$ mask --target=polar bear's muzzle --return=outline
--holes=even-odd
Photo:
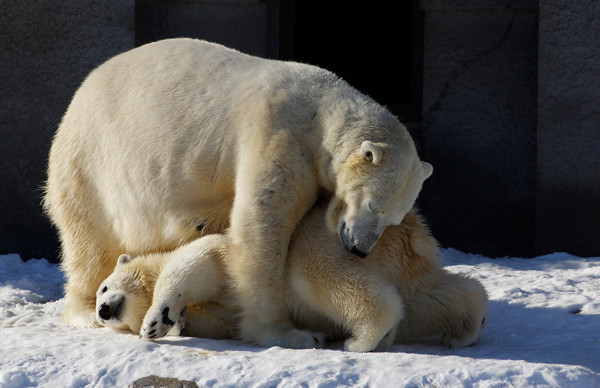
[[[368,255],[379,238],[381,234],[376,231],[376,228],[371,227],[366,230],[358,231],[354,231],[344,222],[339,232],[340,239],[345,250],[362,258],[364,258]]]
[[[111,298],[98,306],[97,315],[101,320],[105,322],[110,320],[115,319],[119,320],[125,303],[125,299],[122,295],[120,296]]]

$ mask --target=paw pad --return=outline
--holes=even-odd
[[[162,312],[162,323],[169,326],[172,326],[176,323],[170,319],[168,315],[169,313],[169,307],[165,307]]]

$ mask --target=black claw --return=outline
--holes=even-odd
[[[153,321],[150,326],[151,327],[153,327],[157,325],[157,321]]]
[[[152,339],[156,338],[156,334],[152,334],[154,335],[149,335],[148,338]]]
[[[155,334],[156,330],[154,329],[152,330],[147,334],[151,335]]]

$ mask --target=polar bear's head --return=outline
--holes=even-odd
[[[149,308],[152,300],[153,282],[149,282],[145,267],[140,263],[144,260],[140,258],[132,259],[129,255],[123,254],[119,258],[112,274],[102,282],[96,296],[96,319],[101,325],[120,330],[129,330],[135,333],[139,333],[144,316]]]
[[[387,226],[400,224],[405,216],[413,206],[424,182],[432,174],[433,168],[429,163],[419,161],[413,142],[401,141],[393,143],[373,142],[366,139],[346,160],[337,172],[336,192],[330,203],[327,214],[328,227],[337,233],[345,249],[362,257],[367,256]]]

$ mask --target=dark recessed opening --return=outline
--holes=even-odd
[[[313,64],[331,70],[352,85],[387,107],[403,121],[421,122],[422,77],[422,43],[423,17],[417,1],[380,3],[375,4],[330,2],[312,0],[282,1],[280,12],[280,58]]]

